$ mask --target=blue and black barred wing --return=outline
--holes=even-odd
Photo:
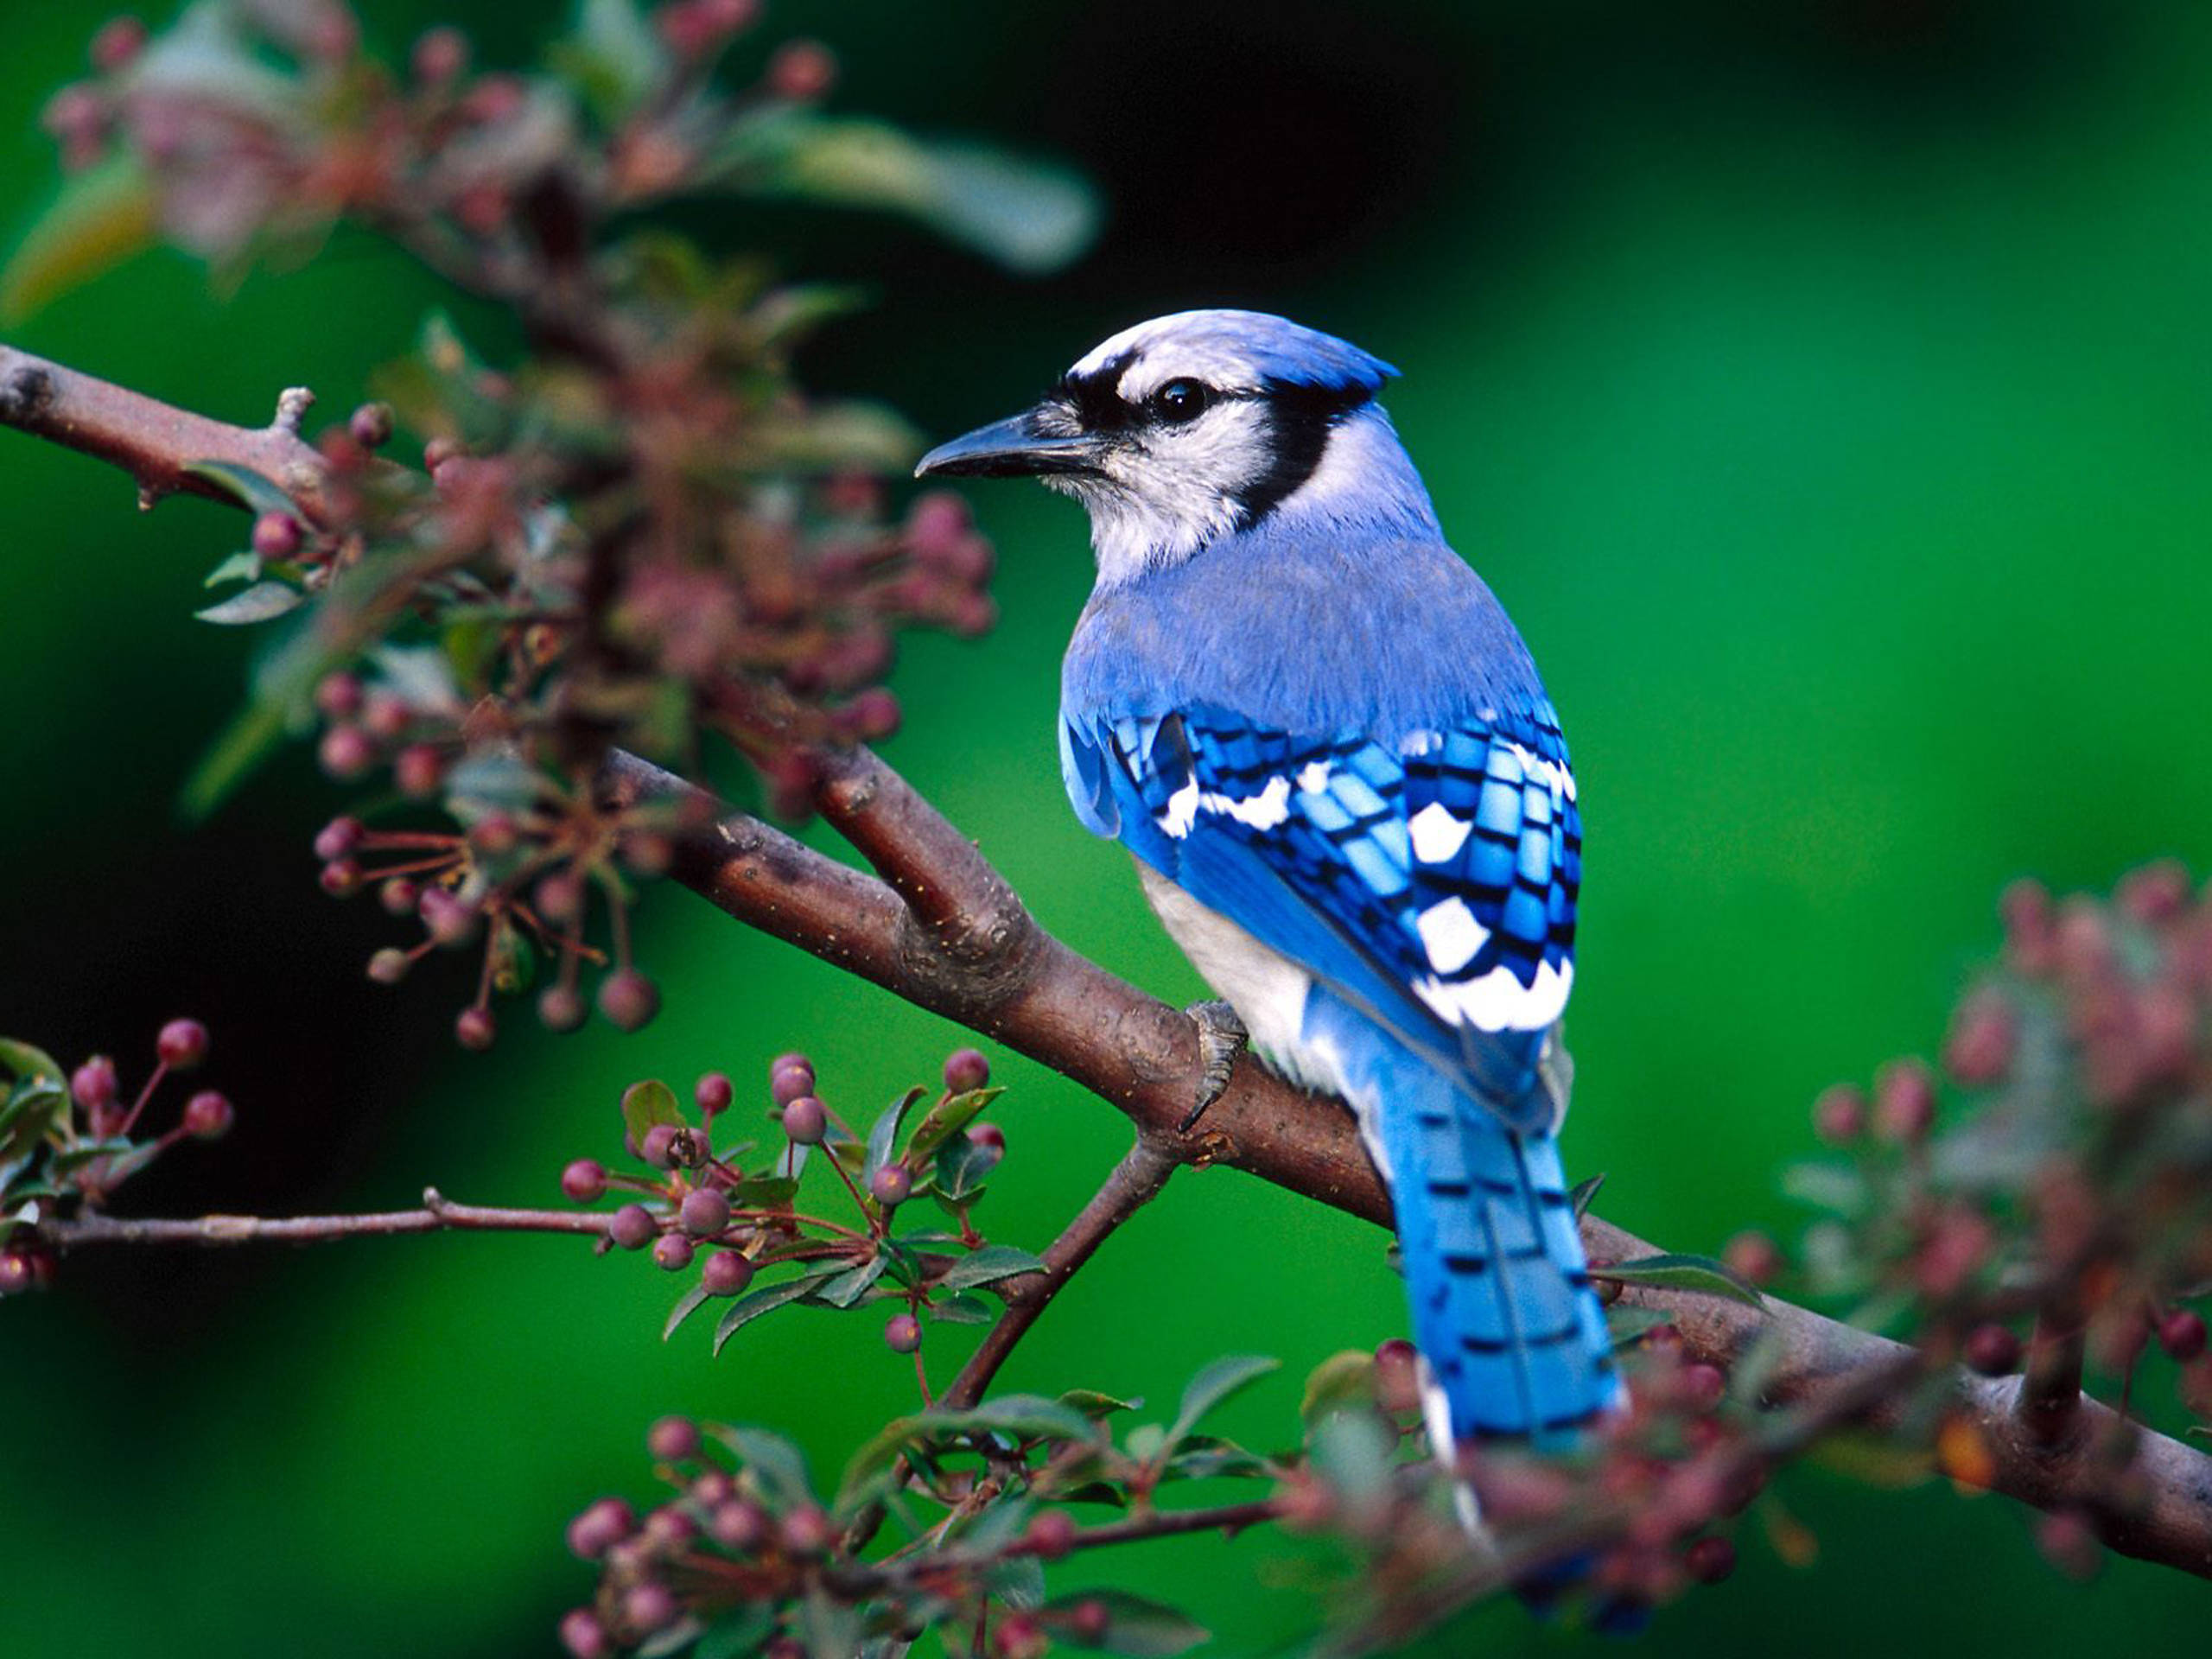
[[[1200,708],[1162,718],[1129,717],[1063,728],[1064,764],[1077,811],[1097,833],[1113,835],[1198,899],[1307,968],[1414,1045],[1467,1073],[1480,1096],[1516,1128],[1543,1127],[1553,1108],[1536,1077],[1537,1059],[1570,990],[1581,839],[1572,774],[1549,711],[1417,734],[1394,747],[1356,733],[1305,738],[1265,730],[1224,711]]]

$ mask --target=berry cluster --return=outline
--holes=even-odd
[[[2018,883],[2003,899],[2004,952],[1960,1001],[1936,1069],[1914,1058],[1891,1062],[1869,1091],[1838,1084],[1814,1104],[1815,1130],[1852,1160],[1793,1172],[1796,1190],[1835,1212],[1807,1233],[1803,1261],[1812,1289],[1853,1300],[1861,1321],[1912,1325],[1915,1340],[1990,1377],[2021,1367],[2031,1339],[2079,1344],[2126,1402],[2143,1406],[2138,1371],[2153,1347],[2172,1364],[2177,1403],[2199,1422],[2212,1421],[2212,1360],[2197,1300],[2212,1281],[2212,1220],[2202,1197],[2212,1185],[2212,904],[2176,865],[2158,863],[2129,875],[2108,900],[2080,894],[2058,902],[2034,882]],[[2046,1520],[2044,1550],[2070,1573],[2094,1562],[2101,1525],[2139,1510],[2149,1494],[2127,1468],[2133,1441],[2120,1432],[2091,1459],[2107,1474],[2084,1510]],[[1968,1484],[1990,1458],[1962,1421],[1932,1414],[1937,1462]]]
[[[612,1022],[631,1029],[652,1016],[657,995],[629,962],[626,878],[666,864],[669,828],[602,798],[600,766],[618,747],[695,771],[709,742],[726,742],[749,762],[774,810],[810,812],[823,747],[883,739],[900,722],[887,677],[900,631],[920,625],[975,637],[993,626],[992,554],[955,496],[924,494],[899,512],[887,487],[918,446],[888,411],[807,397],[790,375],[792,350],[849,297],[772,283],[750,257],[719,264],[675,237],[633,234],[635,208],[683,192],[883,199],[973,232],[925,147],[817,113],[836,65],[812,42],[787,44],[752,86],[726,91],[714,75],[723,49],[758,21],[753,0],[671,0],[647,16],[604,0],[534,74],[478,70],[459,31],[432,29],[398,72],[365,55],[354,16],[338,0],[283,6],[204,0],[165,34],[118,19],[93,44],[94,78],[60,92],[47,118],[73,168],[113,154],[138,181],[126,218],[225,267],[313,247],[342,219],[385,234],[450,280],[515,312],[529,353],[505,367],[486,362],[440,316],[380,378],[384,396],[315,437],[311,481],[208,461],[194,470],[254,512],[249,543],[209,577],[238,588],[202,617],[291,630],[257,682],[257,705],[209,761],[192,794],[206,804],[273,737],[313,714],[323,770],[340,783],[390,787],[319,840],[326,887],[342,895],[374,879],[387,906],[419,914],[429,938],[415,950],[379,952],[370,971],[390,982],[425,949],[484,938],[484,975],[455,1031],[474,1049],[494,1039],[489,995],[532,980],[541,954],[554,959],[539,1017],[563,1031],[586,1018],[579,964],[613,957],[596,1001]],[[586,944],[581,917],[595,887],[612,925],[604,946]],[[399,426],[423,437],[419,467],[391,458]],[[296,431],[309,400],[289,395],[279,422]],[[413,855],[366,875],[360,852]],[[1009,161],[994,189],[1018,191],[1022,168]]]
[[[96,1054],[67,1073],[46,1052],[23,1042],[0,1039],[0,1296],[47,1285],[54,1274],[55,1255],[40,1236],[41,1223],[99,1208],[118,1187],[183,1140],[218,1140],[231,1131],[236,1113],[227,1096],[211,1089],[191,1093],[173,1123],[156,1135],[139,1133],[149,1105],[167,1078],[198,1069],[209,1053],[209,1033],[198,1020],[177,1018],[162,1026],[156,1038],[154,1066],[135,1095],[126,1092],[113,1059]]]
[[[698,1274],[669,1319],[670,1333],[710,1299],[737,1297],[717,1329],[717,1349],[753,1317],[779,1306],[802,1302],[839,1308],[893,1304],[882,1338],[897,1353],[919,1355],[925,1319],[978,1324],[990,1316],[977,1293],[1041,1264],[1027,1252],[986,1242],[971,1217],[1006,1145],[1002,1130],[976,1120],[1001,1091],[988,1085],[988,1064],[980,1052],[964,1048],[947,1058],[936,1101],[916,1116],[926,1090],[913,1089],[889,1105],[862,1139],[820,1096],[812,1062],[797,1052],[779,1056],[769,1068],[767,1110],[782,1142],[747,1167],[753,1141],[716,1141],[716,1122],[733,1104],[736,1089],[724,1073],[700,1077],[688,1113],[664,1083],[633,1084],[621,1099],[626,1151],[645,1171],[612,1170],[597,1160],[578,1159],[563,1171],[561,1189],[573,1203],[595,1205],[614,1193],[625,1199],[607,1215],[602,1248],[648,1253],[664,1271]],[[798,1208],[803,1173],[817,1152],[852,1214],[839,1220]],[[956,1230],[903,1224],[902,1205],[929,1197],[956,1223]],[[759,1273],[788,1264],[798,1273],[747,1294]]]

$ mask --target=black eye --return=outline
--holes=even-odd
[[[1155,393],[1151,401],[1154,410],[1160,419],[1170,423],[1184,423],[1197,418],[1211,404],[1212,394],[1211,389],[1200,381],[1187,377],[1169,381]]]

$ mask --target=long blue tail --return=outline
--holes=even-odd
[[[1604,1314],[1592,1289],[1555,1144],[1548,1135],[1516,1135],[1465,1096],[1433,1089],[1381,1101],[1379,1134],[1394,1173],[1392,1190],[1418,1347],[1443,1397],[1454,1440],[1507,1435],[1527,1437],[1540,1446],[1563,1443],[1619,1399]]]
[[[1375,1148],[1388,1168],[1417,1347],[1426,1360],[1453,1440],[1516,1435],[1544,1447],[1562,1445],[1621,1397],[1605,1318],[1593,1291],[1554,1141],[1548,1133],[1514,1133],[1472,1096],[1465,1081],[1446,1074],[1357,1016],[1332,1021]]]

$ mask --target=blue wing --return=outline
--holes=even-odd
[[[1109,716],[1063,721],[1063,771],[1078,816],[1095,833],[1120,838],[1139,857],[1319,978],[1423,1055],[1470,1080],[1478,1098],[1516,1129],[1547,1128],[1554,1109],[1536,1062],[1571,988],[1581,829],[1565,747],[1548,709],[1459,723],[1389,745],[1360,730],[1306,737],[1263,729],[1230,711],[1202,705],[1162,717]]]

